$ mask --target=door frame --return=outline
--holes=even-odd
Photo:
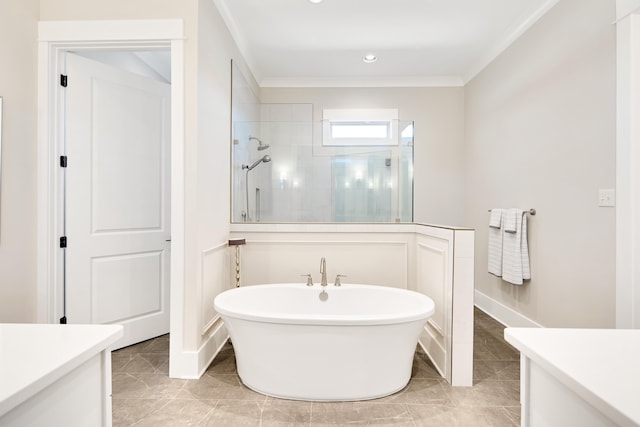
[[[170,272],[170,364],[173,368],[170,376],[180,376],[183,364],[179,362],[183,349],[184,254],[184,114],[185,104],[184,81],[184,27],[182,19],[171,20],[75,21],[39,21],[38,26],[38,107],[37,176],[37,322],[42,323],[58,323],[62,310],[62,254],[59,247],[59,240],[62,222],[62,172],[59,166],[60,144],[65,134],[59,119],[63,106],[58,76],[63,69],[61,60],[65,51],[82,49],[129,50],[152,48],[170,49],[171,53],[171,228],[172,232]]]

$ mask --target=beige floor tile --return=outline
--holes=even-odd
[[[441,379],[441,376],[429,358],[419,346],[413,361],[411,378],[422,378]]]
[[[170,399],[120,399],[114,398],[112,401],[113,412],[112,416],[113,420],[113,427],[124,427],[133,425],[148,416],[153,412],[170,402]]]
[[[451,427],[514,427],[518,426],[502,407],[478,408],[462,407],[439,405],[408,405],[409,411],[417,427],[440,427],[444,426]]]
[[[519,407],[519,393],[520,385],[519,381],[494,381],[487,380],[477,383],[472,387],[449,387],[450,402],[454,405],[468,407]]]
[[[198,380],[189,381],[177,396],[178,398],[193,399],[203,399],[244,400],[264,402],[267,396],[252,391],[241,383],[237,375],[218,375],[214,377],[205,374]]]
[[[169,356],[161,353],[141,353],[134,355],[127,361],[116,369],[113,369],[114,372],[138,374],[144,373],[157,374],[163,374],[168,376],[169,372]]]
[[[263,402],[253,401],[243,401],[227,400],[225,401],[219,401],[218,403],[201,424],[202,426],[221,427],[259,427],[261,424]]]
[[[169,426],[192,426],[200,424],[204,422],[209,414],[213,411],[216,405],[217,401],[195,400],[189,400],[173,399],[163,406],[136,424],[136,426],[160,427]]]
[[[225,347],[215,358],[211,364],[206,371],[206,374],[214,376],[220,374],[234,374],[237,372],[236,367],[235,354],[234,356],[233,348],[229,347]]]
[[[413,421],[411,416],[404,404],[394,404],[363,402],[330,402],[322,403],[314,402],[312,407],[311,420],[311,426],[334,425],[374,425],[381,426],[385,425],[392,426],[413,426]]]
[[[312,402],[294,401],[269,398],[265,403],[262,413],[262,427],[281,427],[308,426],[311,420]]]
[[[474,383],[485,380],[504,380],[519,381],[520,375],[520,361],[504,361],[482,360],[476,360],[474,363]]]
[[[451,399],[450,394],[446,391],[451,387],[442,379],[431,379],[415,378],[410,380],[406,388],[399,392],[381,399],[379,399],[385,403],[427,404],[451,404]]]
[[[112,369],[112,373],[121,373],[128,362],[129,363],[136,355],[136,353],[130,352],[122,352],[118,351],[116,352],[112,352],[111,359]]]
[[[114,399],[169,399],[176,398],[178,393],[186,384],[187,380],[172,379],[164,374],[140,374],[116,373],[112,375],[112,395]]]

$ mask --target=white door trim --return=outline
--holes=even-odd
[[[640,79],[637,74],[640,63],[640,13],[629,13],[617,21],[617,119],[616,166],[616,328],[640,329],[640,220],[637,215],[640,210],[640,199],[636,196],[640,190],[640,128],[637,124],[637,117],[640,112]],[[619,14],[626,13],[632,2],[618,2]]]
[[[170,48],[171,52],[171,215],[172,242],[171,251],[171,319],[170,323],[171,341],[170,352],[171,376],[181,376],[183,353],[184,249],[184,32],[182,20],[139,20],[107,21],[39,21],[38,62],[38,86],[37,199],[37,292],[38,309],[37,318],[39,323],[57,323],[61,312],[61,288],[62,260],[58,244],[61,223],[60,172],[58,161],[60,153],[59,144],[64,131],[58,124],[57,116],[61,100],[58,83],[61,53],[71,49],[136,49],[153,47]]]

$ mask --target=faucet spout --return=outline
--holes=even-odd
[[[324,257],[322,257],[321,260],[320,264],[321,282],[321,286],[326,287],[327,285],[326,265],[326,261]]]

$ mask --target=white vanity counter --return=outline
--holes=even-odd
[[[521,382],[522,426],[566,426],[570,425],[591,426],[640,426],[640,330],[519,328],[506,328],[504,338],[521,352]]]
[[[109,346],[123,335],[122,325],[62,325],[40,324],[0,324],[0,426],[36,425],[111,425],[111,360]]]

